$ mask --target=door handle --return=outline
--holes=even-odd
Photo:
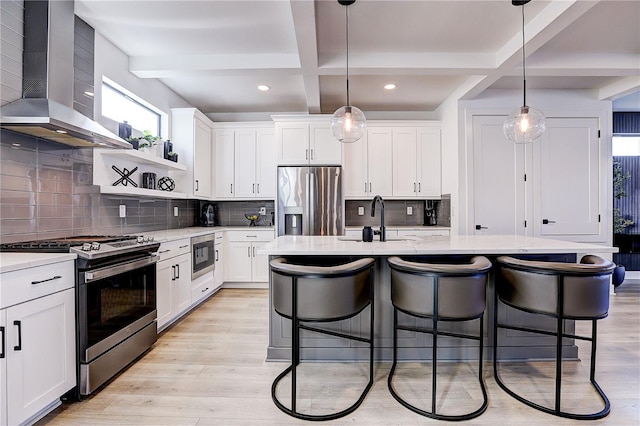
[[[485,227],[480,225],[476,225],[475,228],[476,230],[487,229],[489,228],[487,227]]]
[[[12,323],[18,328],[18,345],[13,347],[15,351],[20,351],[21,349],[21,321],[16,320]]]
[[[5,358],[5,329],[4,327],[0,327],[1,339],[1,346],[0,359],[3,358]]]
[[[543,219],[542,222],[544,224],[550,224],[555,223],[557,222],[553,220]]]

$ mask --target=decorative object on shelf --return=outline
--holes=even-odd
[[[249,226],[256,226],[256,224],[255,222],[259,219],[260,215],[257,213],[248,213],[250,214],[245,213],[245,218],[250,221],[249,224]]]
[[[625,173],[620,162],[613,162],[613,181],[614,215],[613,223],[614,233],[622,233],[626,227],[634,225],[634,221],[629,218],[622,215],[620,208],[616,206],[621,198],[627,197],[626,187],[626,183],[631,177],[631,173],[628,171]]]
[[[515,143],[522,144],[530,143],[539,137],[546,129],[546,120],[544,114],[538,109],[528,106],[526,102],[526,66],[525,43],[525,27],[524,6],[531,0],[512,0],[512,5],[522,7],[522,63],[523,85],[523,105],[510,115],[504,123],[503,128],[504,133],[507,138]]]
[[[157,183],[158,183],[158,189],[162,190],[163,191],[173,191],[175,188],[175,181],[171,178],[167,176],[160,178]]]
[[[176,162],[177,164],[178,160],[178,154],[174,152],[170,151],[168,154],[167,158],[169,161]]]
[[[142,174],[142,188],[149,189],[156,189],[156,173],[149,172],[145,172],[143,173]]]
[[[366,128],[366,119],[364,113],[358,108],[350,104],[349,91],[349,43],[348,6],[354,3],[356,0],[338,0],[339,4],[345,6],[346,26],[346,105],[339,108],[335,111],[331,119],[330,124],[333,135],[338,141],[345,143],[352,143],[358,141],[364,133]]]
[[[135,187],[138,187],[137,183],[132,180],[130,176],[139,168],[136,166],[130,171],[126,168],[120,169],[114,165],[112,165],[112,169],[116,171],[121,177],[121,178],[114,182],[113,186],[121,185],[126,186],[130,183]]]
[[[123,122],[119,123],[119,129],[118,133],[120,138],[127,140],[131,138],[132,126],[128,124],[128,123],[125,119]]]
[[[164,144],[164,154],[163,158],[165,159],[169,159],[169,153],[173,151],[173,144],[169,141],[171,140],[165,140],[163,146]]]
[[[153,152],[153,148],[162,142],[161,137],[157,136],[153,136],[149,130],[143,131],[143,136],[139,137],[130,137],[126,140],[129,142],[135,147],[134,142],[138,143],[137,144],[137,149],[142,152]]]

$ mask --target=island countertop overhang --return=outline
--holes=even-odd
[[[527,254],[549,254],[572,253],[609,255],[618,251],[617,247],[603,245],[515,235],[486,235],[481,236],[465,235],[413,237],[409,239],[382,242],[375,240],[371,242],[354,241],[344,237],[334,236],[297,236],[287,235],[281,236],[259,248],[257,253],[265,255],[278,255],[282,256],[337,255],[353,256],[362,255],[370,256],[411,255],[480,254],[486,255]]]

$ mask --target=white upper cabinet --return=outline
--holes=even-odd
[[[171,125],[174,151],[178,152],[180,162],[186,166],[187,170],[176,178],[176,185],[184,190],[189,198],[209,199],[213,196],[212,154],[213,144],[212,129],[213,123],[202,113],[194,108],[171,108],[172,118]]]
[[[270,199],[275,198],[276,192],[276,147],[273,124],[269,123],[216,123],[215,138],[215,199],[222,199],[232,198],[239,199],[249,199],[253,198]],[[255,127],[260,125],[264,127]]]
[[[392,136],[393,142],[393,196],[409,198],[439,198],[441,194],[441,164],[440,131],[439,127],[407,127],[403,128],[393,129]]]
[[[342,144],[332,136],[330,125],[330,116],[309,117],[305,116],[274,116],[275,124],[278,156],[277,157],[277,165],[342,165]]]

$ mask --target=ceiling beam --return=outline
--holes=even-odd
[[[316,71],[318,66],[318,51],[316,33],[315,3],[311,1],[290,0],[291,9],[298,52],[300,67],[304,84],[308,110],[309,113],[320,113],[320,91],[319,78]]]
[[[640,90],[640,76],[637,75],[624,78],[598,90],[598,100],[614,100]]]

